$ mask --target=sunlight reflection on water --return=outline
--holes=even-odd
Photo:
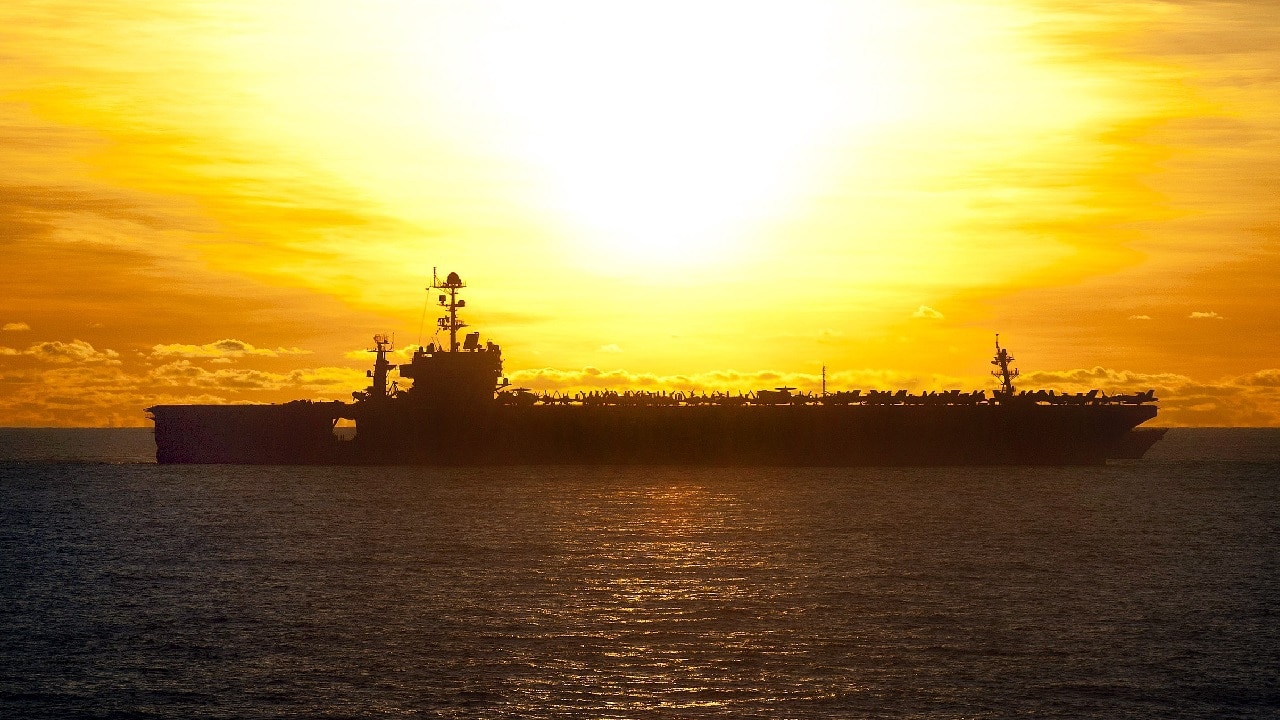
[[[166,467],[151,465],[0,464],[0,703],[3,717],[55,718],[92,712],[196,717],[425,715],[448,717],[956,717],[1273,716],[1280,651],[1272,622],[1280,597],[1276,572],[1280,505],[1276,463],[1170,459],[1083,469],[722,470],[585,468],[494,469]]]

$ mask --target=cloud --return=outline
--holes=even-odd
[[[147,377],[165,386],[213,389],[232,392],[249,391],[273,391],[290,389],[301,391],[336,391],[340,396],[363,385],[365,376],[363,371],[345,368],[329,367],[296,370],[285,373],[279,373],[250,369],[224,368],[209,370],[193,364],[188,359],[180,359],[152,369]]]
[[[1023,373],[1021,387],[1053,389],[1068,392],[1082,392],[1096,388],[1112,394],[1154,389],[1160,401],[1157,424],[1180,426],[1280,426],[1280,369],[1266,369],[1206,382],[1176,373],[1147,373],[1095,367],[1086,369]]]
[[[1097,366],[1053,371],[1024,372],[1018,384],[1021,389],[1048,389],[1071,393],[1098,389],[1112,395],[1154,389],[1159,400],[1159,415],[1155,424],[1170,426],[1280,426],[1280,369],[1266,369],[1207,382],[1176,373],[1148,373]],[[508,373],[513,385],[543,391],[573,392],[604,388],[661,391],[713,391],[746,392],[786,385],[810,392],[819,390],[822,377],[817,373],[724,370],[684,375],[660,375],[589,367],[576,370],[545,368],[519,370]],[[987,377],[966,378],[940,375],[916,375],[887,370],[859,369],[827,373],[828,390],[866,389],[923,391],[994,389]]]
[[[1256,387],[1280,388],[1280,369],[1266,369],[1238,377],[1235,382],[1245,386]]]
[[[99,364],[85,365],[62,365],[47,369],[27,369],[2,378],[11,391],[0,397],[0,410],[7,424],[18,426],[146,426],[147,422],[142,410],[150,405],[165,403],[228,403],[228,398],[224,394],[204,391],[156,391],[145,374],[131,373],[119,365]]]
[[[28,356],[45,362],[58,364],[81,363],[102,363],[110,365],[120,365],[120,354],[112,349],[97,350],[90,343],[76,339],[67,343],[60,341],[49,341],[36,343],[24,350],[0,346],[0,356]]]
[[[1216,312],[1211,311],[1205,312],[1196,311],[1187,316],[1191,319],[1209,319],[1222,320],[1224,318]]]
[[[616,344],[607,344],[601,346],[598,348],[599,352],[608,353],[621,353],[624,351]]]
[[[368,384],[362,370],[339,367],[306,368],[280,373],[223,366],[214,369],[201,367],[193,360],[179,358],[152,368],[139,363],[147,358],[127,358],[111,350],[97,350],[84,341],[38,343],[25,350],[0,347],[0,356],[15,356],[44,362],[28,362],[17,367],[0,362],[0,416],[11,426],[146,426],[143,408],[159,404],[187,404],[268,403],[302,399],[325,400],[350,400],[350,393]]]
[[[943,320],[945,317],[942,313],[935,309],[926,305],[920,305],[916,311],[912,314],[912,318],[936,320]]]
[[[1155,387],[1181,386],[1192,381],[1185,376],[1171,373],[1142,373],[1094,366],[1096,367],[1053,371],[1034,371],[1022,373],[1020,385],[1024,388],[1039,388],[1050,389],[1066,387],[1067,390],[1074,392],[1080,389],[1096,389],[1122,391],[1143,390]]]
[[[0,330],[13,332],[14,331],[29,331],[31,328],[26,322],[9,322],[0,327]]]
[[[248,343],[233,339],[225,339],[202,345],[180,344],[159,344],[152,347],[151,356],[156,357],[208,358],[222,359],[249,356],[274,357],[312,354],[311,351],[294,348],[258,348]]]
[[[67,343],[39,343],[24,351],[0,347],[0,355],[21,355],[44,359],[52,366],[8,369],[0,377],[5,393],[0,396],[0,413],[12,425],[145,425],[141,409],[155,404],[277,402],[300,398],[344,400],[368,382],[362,370],[340,367],[305,368],[282,373],[234,367],[203,367],[183,357],[154,368],[123,368],[114,351],[93,349],[87,342]],[[1159,400],[1159,416],[1154,424],[1170,426],[1280,426],[1280,367],[1206,381],[1175,373],[1148,373],[1097,366],[1025,373],[1020,379],[1020,388],[1080,392],[1097,388],[1111,394],[1154,389]],[[513,385],[542,391],[553,390],[566,393],[603,388],[659,391],[744,392],[787,385],[814,393],[822,386],[819,372],[718,370],[684,375],[664,375],[587,367],[579,369],[533,368],[509,372]],[[919,375],[876,369],[853,369],[827,373],[828,390],[872,389],[909,391],[991,389],[990,378]]]
[[[1139,315],[1132,315],[1128,316],[1128,320],[1141,321],[1148,321],[1152,319],[1150,315],[1141,314]]]
[[[538,368],[513,371],[507,374],[513,385],[541,390],[573,390],[597,388],[652,388],[658,381],[658,376],[644,373],[632,373],[625,370],[615,370],[603,371],[594,367],[588,367],[580,370],[563,370],[552,368]]]
[[[396,347],[387,354],[391,362],[410,362],[419,348],[425,351],[426,347],[415,343]],[[343,357],[352,360],[358,361],[362,364],[372,364],[374,360],[374,351],[369,348],[343,351]]]
[[[565,370],[553,368],[540,368],[516,370],[507,374],[513,385],[538,390],[555,390],[565,392],[606,388],[620,390],[629,389],[708,392],[715,391],[746,392],[783,386],[795,387],[805,391],[815,391],[821,388],[822,378],[821,373],[805,373],[764,370],[756,371],[721,370],[690,374],[664,375],[631,372],[624,369],[601,370],[592,366],[576,370]],[[960,378],[939,375],[917,376],[898,372],[866,369],[828,372],[827,381],[829,389],[897,389],[922,390],[961,389],[971,384]]]
[[[45,185],[5,183],[0,188],[0,227],[9,237],[27,239],[43,238],[56,234],[60,229],[75,221],[114,221],[163,230],[172,226],[173,220],[157,212],[141,208],[137,198],[127,198],[128,193],[100,186]],[[12,140],[12,135],[5,132],[4,140]]]

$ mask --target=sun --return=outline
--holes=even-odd
[[[907,22],[879,2],[786,4],[721,3],[588,3],[507,5],[502,19],[478,46],[484,100],[493,113],[493,131],[527,167],[538,205],[551,209],[575,259],[596,270],[632,271],[689,266],[700,270],[748,255],[752,238],[761,226],[782,215],[816,183],[823,169],[824,153],[861,131],[885,123],[903,112],[907,97],[886,27]]]
[[[801,0],[785,4],[745,2],[516,2],[432,3],[386,0],[371,9],[344,3],[299,3],[245,10],[256,20],[215,44],[218,63],[188,63],[231,68],[215,94],[247,98],[245,104],[199,110],[218,137],[236,137],[255,157],[273,157],[273,177],[290,178],[289,187],[327,186],[386,223],[327,231],[307,243],[317,258],[340,258],[326,269],[297,264],[293,239],[265,272],[361,298],[399,272],[405,285],[430,265],[511,267],[516,275],[650,286],[679,272],[682,285],[729,286],[793,266],[811,279],[793,292],[794,301],[898,293],[904,306],[919,307],[919,286],[987,286],[1062,262],[1073,250],[1050,232],[1028,239],[1020,208],[1051,207],[1055,216],[1068,216],[1086,197],[1070,182],[1027,183],[1018,168],[1077,167],[1101,156],[1081,145],[1118,118],[1125,93],[1044,49],[1038,38],[1053,26],[1016,4],[935,0]],[[289,231],[245,226],[256,269],[265,267],[258,239],[267,231],[292,239]],[[225,225],[235,226],[246,214],[226,213]],[[386,257],[404,258],[388,270]]]

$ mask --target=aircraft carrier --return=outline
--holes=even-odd
[[[656,465],[797,466],[1096,465],[1118,458],[1139,458],[1164,434],[1162,429],[1135,429],[1157,415],[1154,392],[1109,396],[1098,391],[1075,394],[1015,390],[1013,358],[997,341],[993,375],[1001,382],[997,390],[929,392],[843,390],[799,393],[788,387],[733,394],[598,390],[568,396],[511,387],[504,377],[501,347],[468,331],[458,312],[467,305],[458,295],[465,285],[455,272],[442,280],[434,276],[431,287],[444,311],[436,325],[447,340],[418,347],[407,364],[393,365],[387,358],[393,347],[386,336],[375,335],[370,387],[354,393],[352,402],[297,401],[270,405],[158,405],[146,409],[155,425],[158,463],[390,465],[648,464]],[[393,371],[413,384],[404,388],[390,376]],[[354,434],[338,424],[353,420]]]

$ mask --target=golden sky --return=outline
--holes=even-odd
[[[467,320],[504,348],[508,376],[524,387],[814,388],[824,363],[834,387],[986,388],[994,332],[1014,351],[1026,387],[1159,391],[1162,424],[1280,425],[1280,42],[1280,4],[1266,2],[917,0],[801,2],[483,2],[264,0],[8,1],[0,13],[0,425],[143,425],[142,407],[159,402],[268,402],[296,398],[344,398],[363,385],[370,335],[393,331],[402,349],[431,339],[419,331],[433,266],[469,281]]]

